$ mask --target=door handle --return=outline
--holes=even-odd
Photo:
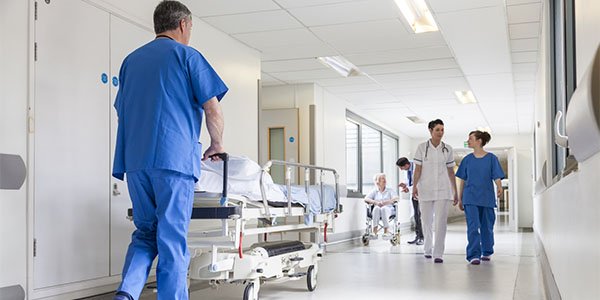
[[[118,188],[118,184],[114,182],[112,192],[113,196],[119,196],[121,193]]]
[[[568,148],[568,136],[562,134],[560,130],[560,126],[563,115],[562,111],[558,111],[555,118],[555,129],[554,136],[555,144],[563,148]]]

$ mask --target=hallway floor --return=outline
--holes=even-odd
[[[412,246],[405,243],[413,237],[413,233],[402,236],[402,244],[398,247],[392,247],[388,241],[373,240],[367,248],[357,242],[334,245],[328,247],[326,256],[319,266],[318,288],[313,292],[307,292],[305,279],[281,284],[266,284],[262,286],[259,299],[367,299],[371,297],[400,297],[404,299],[442,299],[446,300],[457,299],[545,299],[541,279],[541,272],[535,252],[534,234],[530,232],[514,233],[503,227],[496,227],[496,252],[491,262],[485,262],[478,266],[469,265],[465,260],[466,234],[466,226],[464,222],[449,224],[446,245],[446,253],[443,264],[435,264],[430,260],[423,257],[422,246]],[[192,299],[241,299],[243,294],[243,286],[227,285],[214,289],[203,289],[192,292]]]
[[[280,284],[267,283],[261,287],[260,300],[297,299],[364,299],[386,297],[426,300],[431,299],[457,300],[476,299],[501,299],[536,300],[545,299],[541,277],[541,271],[535,249],[534,233],[530,232],[511,233],[507,227],[499,226],[495,228],[495,252],[491,262],[483,262],[478,266],[468,264],[465,259],[466,235],[466,226],[464,222],[449,223],[446,244],[446,252],[443,264],[434,264],[431,259],[424,259],[422,246],[413,246],[405,243],[413,238],[413,233],[403,235],[401,245],[393,248],[388,241],[372,240],[369,246],[362,246],[359,241],[349,242],[328,246],[324,259],[319,263],[318,288],[313,292],[308,292],[305,278]],[[192,287],[191,299],[238,300],[242,299],[244,285],[223,285],[216,289],[211,288],[205,283],[194,283]],[[148,288],[141,299],[155,299],[155,294]],[[99,296],[92,299],[110,299],[110,296]],[[499,216],[499,222],[503,216]]]

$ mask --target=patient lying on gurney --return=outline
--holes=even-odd
[[[258,201],[262,201],[260,185],[260,179],[262,172],[262,168],[255,162],[245,157],[230,156],[229,161],[228,179],[227,190],[230,195],[240,195],[245,197],[250,200]],[[196,185],[196,190],[212,193],[219,193],[222,191],[223,173],[223,161],[202,161],[202,170],[200,178]],[[292,186],[291,191],[292,203],[308,207],[311,213],[310,216],[321,213],[321,186],[310,186],[307,194],[304,186]],[[269,173],[262,175],[267,200],[271,203],[287,203],[287,186],[275,184]],[[323,205],[323,212],[331,212],[335,207],[336,203],[335,196],[335,189],[329,185],[323,185],[323,192],[324,196]],[[311,222],[312,219],[306,221]]]

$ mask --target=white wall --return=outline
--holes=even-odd
[[[26,160],[27,152],[27,129],[26,125],[27,113],[28,81],[28,30],[29,1],[17,0],[2,0],[0,4],[0,153],[19,154]],[[0,190],[0,287],[21,284],[26,290],[27,248],[27,233],[26,184],[19,191]]]
[[[600,222],[598,216],[600,212],[600,185],[596,175],[600,167],[600,153],[579,164],[579,171],[570,174],[534,197],[534,227],[544,247],[556,284],[563,299],[597,299],[600,294],[600,251]],[[600,2],[593,0],[576,0],[576,42],[577,80],[579,81],[591,61],[600,41],[597,30],[600,26]],[[536,118],[541,122],[537,136],[537,172],[541,171],[541,162],[551,161],[550,150],[551,145],[550,130],[553,119],[550,115],[548,104],[549,77],[538,77],[536,108]],[[541,60],[548,63],[548,54],[547,43],[548,39],[547,20],[544,20]],[[542,67],[540,74],[544,74],[547,67]]]

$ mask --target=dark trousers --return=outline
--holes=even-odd
[[[422,228],[421,219],[421,215],[419,205],[419,201],[413,199],[412,201],[414,212],[415,228],[416,238],[420,239],[424,239]]]

